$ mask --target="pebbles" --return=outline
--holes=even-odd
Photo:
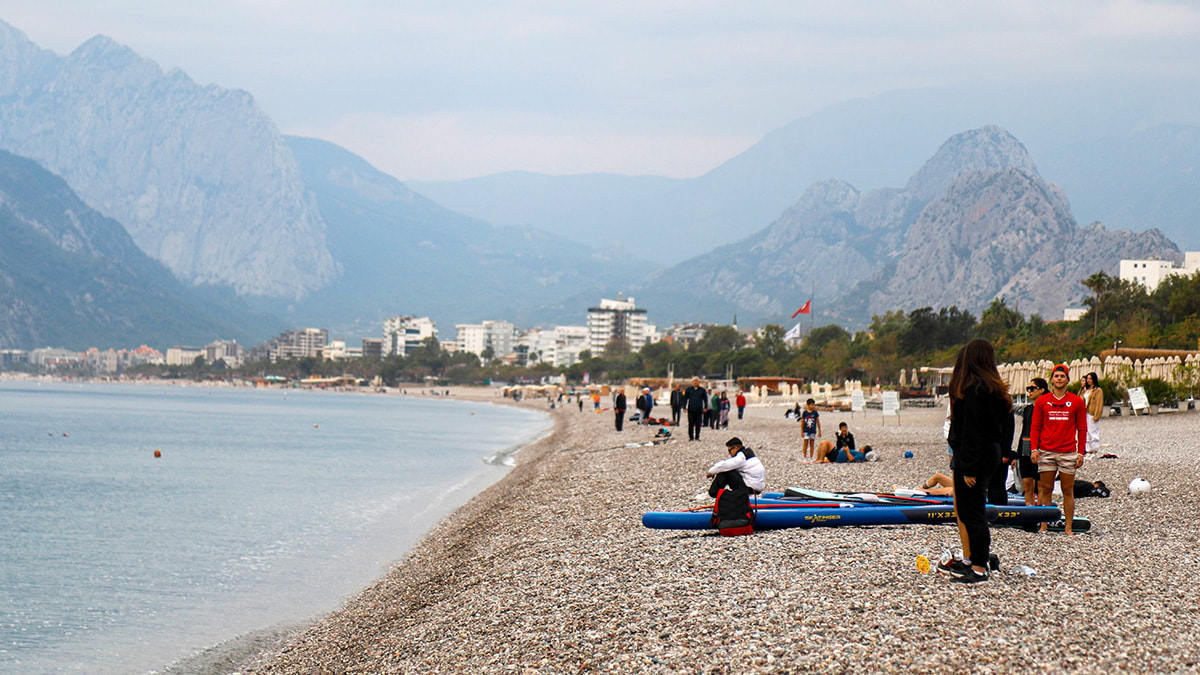
[[[935,558],[958,542],[953,526],[791,529],[728,539],[705,532],[650,531],[639,524],[643,511],[690,508],[706,485],[705,468],[724,455],[723,441],[736,434],[763,458],[771,491],[791,485],[831,489],[890,491],[892,484],[916,486],[935,471],[947,472],[941,410],[903,411],[899,422],[874,414],[822,414],[826,432],[845,419],[858,440],[879,450],[883,461],[859,464],[802,463],[798,425],[783,418],[783,408],[753,408],[723,431],[704,430],[702,442],[689,443],[683,429],[665,446],[624,446],[650,440],[659,427],[628,425],[623,433],[613,432],[611,415],[557,408],[555,434],[520,452],[513,472],[441,523],[413,553],[373,586],[284,645],[242,665],[245,673],[485,673],[980,672],[1169,672],[1200,669],[1200,582],[1196,581],[1200,493],[1199,413],[1103,419],[1101,437],[1118,459],[1087,459],[1079,477],[1106,481],[1113,497],[1077,499],[1077,514],[1092,518],[1092,531],[1072,537],[994,528],[993,545],[1003,567],[988,583],[964,587],[916,570],[916,555]],[[1135,475],[1151,481],[1151,493],[1133,498],[1123,489]],[[1038,570],[1034,577],[1008,571],[1019,563]]]

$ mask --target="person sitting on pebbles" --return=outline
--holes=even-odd
[[[734,437],[725,442],[729,457],[713,464],[706,472],[707,477],[713,479],[708,493],[714,498],[720,489],[727,488],[734,490],[744,487],[759,495],[765,488],[765,467],[750,448],[744,447],[740,438]]]
[[[822,440],[818,446],[816,454],[818,463],[844,463],[868,460],[868,455],[871,451],[871,446],[865,446],[861,452],[857,450],[853,434],[849,432],[847,422],[840,422],[839,429],[834,441]]]

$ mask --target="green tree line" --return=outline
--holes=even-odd
[[[537,381],[544,376],[565,374],[569,382],[580,383],[586,373],[591,381],[620,381],[634,377],[666,377],[672,369],[676,377],[707,376],[781,376],[836,383],[847,379],[894,384],[901,368],[951,366],[957,349],[976,336],[993,342],[1000,362],[1040,360],[1064,361],[1093,356],[1117,344],[1142,348],[1193,349],[1200,347],[1200,274],[1167,277],[1152,294],[1142,286],[1099,272],[1082,281],[1091,294],[1083,301],[1087,311],[1079,321],[1048,321],[1036,314],[1025,316],[1001,299],[994,300],[978,317],[955,306],[891,311],[874,317],[868,328],[853,333],[838,325],[815,326],[794,346],[786,340],[783,326],[770,324],[749,335],[729,326],[711,326],[700,340],[686,346],[661,340],[634,351],[615,344],[601,356],[583,352],[581,361],[563,371],[547,364],[508,367],[493,359],[485,363],[473,354],[447,351],[432,337],[406,357],[392,356],[380,360],[360,359],[325,360],[316,358],[246,364],[234,371],[195,364],[177,376],[243,376],[279,375],[291,378],[352,374],[371,381],[377,376],[386,384],[433,381],[446,384],[471,384],[492,381]]]

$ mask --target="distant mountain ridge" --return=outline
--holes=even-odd
[[[1097,220],[1136,231],[1155,227],[1185,247],[1200,248],[1200,234],[1193,217],[1200,209],[1200,97],[1200,81],[1195,76],[1170,82],[1139,81],[1104,83],[997,84],[984,82],[893,92],[837,104],[771,131],[749,149],[700,176],[676,181],[626,176],[624,184],[598,176],[523,176],[519,182],[504,174],[461,181],[408,182],[413,189],[451,208],[496,223],[524,223],[569,236],[594,244],[602,233],[624,239],[639,237],[669,265],[709,252],[712,248],[737,241],[773,221],[815,183],[835,176],[868,191],[904,183],[928,156],[929,149],[962,130],[992,125],[1010,130],[1037,156],[1045,177],[1064,187],[1083,222]],[[603,212],[592,206],[604,202]]]
[[[51,346],[81,350],[89,348],[132,348],[144,343],[162,349],[175,344],[202,345],[217,339],[237,339],[244,343],[255,334],[279,329],[269,318],[254,315],[231,299],[199,294],[181,284],[167,269],[141,252],[120,224],[96,212],[81,201],[65,182],[33,161],[0,150],[0,292],[0,348],[30,349]]]
[[[289,136],[287,142],[298,161],[307,187],[312,193],[328,226],[330,248],[346,270],[340,279],[303,300],[264,307],[296,319],[318,320],[351,335],[379,335],[383,319],[400,313],[436,316],[443,336],[449,336],[455,323],[476,323],[487,318],[511,320],[523,326],[544,323],[579,324],[586,320],[586,305],[571,304],[568,299],[586,292],[595,303],[608,282],[625,279],[632,285],[656,268],[628,256],[612,256],[526,226],[501,228],[453,212],[410,190],[405,184],[381,172],[360,157],[330,142]]]
[[[772,132],[752,148],[697,179],[679,180],[648,176],[580,176],[561,179],[518,173],[455,184],[417,184],[414,190],[332,143],[283,137],[246,92],[199,86],[179,70],[167,72],[106,37],[95,37],[64,58],[39,48],[18,31],[0,21],[0,147],[27,154],[62,176],[86,203],[123,224],[135,242],[187,283],[235,292],[296,325],[326,325],[340,336],[377,335],[381,318],[397,314],[429,314],[443,326],[503,317],[521,325],[582,322],[589,303],[623,290],[651,312],[651,321],[782,321],[810,295],[822,319],[860,325],[878,310],[944,303],[974,306],[1000,295],[1051,318],[1079,295],[1084,262],[1114,270],[1117,257],[1177,256],[1178,250],[1161,231],[1133,232],[1076,226],[1062,190],[1043,180],[1024,144],[998,125],[936,135],[960,118],[1017,116],[1061,160],[1054,166],[1144,220],[1137,229],[1169,215],[1200,243],[1192,222],[1200,192],[1200,113],[1175,116],[1146,111],[1166,100],[1153,91],[1122,106],[1052,116],[1040,126],[1037,110],[1064,110],[1069,97],[1058,91],[959,87],[894,94],[843,104]],[[440,189],[450,205],[463,201],[504,214],[499,227],[441,205]],[[1022,257],[993,247],[978,232],[991,232],[1027,255],[1025,270],[1015,269]],[[892,174],[903,187],[871,187]],[[1119,143],[1096,140],[1113,129]]]
[[[666,309],[668,319],[722,321],[734,313],[751,323],[787,322],[791,312],[812,296],[816,314],[824,321],[864,327],[871,316],[889,311],[954,305],[977,314],[995,298],[1003,298],[1023,311],[1054,319],[1081,296],[1080,280],[1101,269],[1114,274],[1121,257],[1179,259],[1179,249],[1159,231],[1108,231],[1098,224],[1082,229],[1075,224],[1064,192],[1042,180],[1026,148],[1008,132],[994,125],[954,135],[914,174],[903,189],[879,189],[861,193],[846,181],[829,180],[814,184],[797,203],[772,224],[746,238],[658,273],[644,288],[634,289],[641,303]]]
[[[325,243],[325,224],[305,195],[298,169],[277,128],[246,92],[198,85],[179,69],[168,72],[105,36],[94,37],[64,58],[39,48],[13,27],[0,23],[0,147],[36,160],[64,178],[87,202],[124,225],[139,247],[189,283],[226,285],[243,294],[298,298],[331,282],[340,272]]]
[[[17,30],[0,21],[0,145],[33,158],[65,178],[84,201],[123,224],[138,246],[189,284],[233,290],[257,308],[301,325],[322,325],[351,340],[380,333],[383,317],[420,312],[435,317],[451,335],[453,324],[499,318],[528,322],[582,323],[587,310],[564,299],[587,293],[595,301],[610,278],[634,284],[658,267],[611,241],[604,252],[525,226],[498,227],[439,206],[334,144],[304,139],[285,139],[246,92],[198,85],[180,70],[166,71],[105,36],[94,37],[64,58],[39,48]]]

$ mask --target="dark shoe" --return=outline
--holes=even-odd
[[[955,558],[945,563],[938,563],[937,568],[938,572],[955,578],[963,576],[971,570],[971,566],[960,559]]]
[[[990,577],[986,572],[981,574],[975,571],[974,568],[968,566],[966,573],[961,576],[956,576],[949,580],[953,583],[973,584],[988,581]]]
[[[987,567],[989,571],[999,571],[1000,567],[1000,563],[998,555],[994,554],[989,554]]]

